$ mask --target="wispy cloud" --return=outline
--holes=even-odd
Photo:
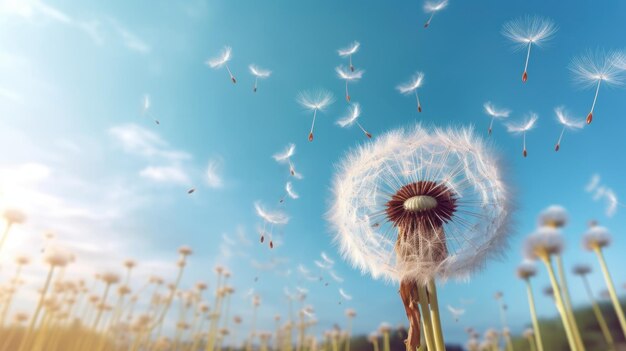
[[[161,167],[157,166],[149,166],[140,171],[140,176],[157,182],[170,183],[174,183],[184,185],[190,185],[190,180],[188,176],[184,170],[179,166],[165,166]]]
[[[0,98],[6,99],[18,103],[22,103],[23,99],[22,95],[14,91],[6,89],[2,87],[0,87]]]
[[[167,142],[157,134],[152,131],[135,124],[126,124],[124,125],[116,126],[109,129],[109,134],[115,138],[121,145],[126,152],[140,156],[151,158],[161,158],[173,162],[191,159],[191,155],[189,153],[171,148]]]
[[[219,159],[213,159],[209,161],[209,163],[206,172],[206,177],[207,185],[212,188],[217,189],[222,188],[224,185],[223,179],[221,173],[221,167],[222,161]]]
[[[122,39],[122,43],[129,49],[143,54],[147,54],[151,51],[151,47],[144,41],[135,34],[131,32],[117,21],[110,18],[110,22],[115,31],[120,37]]]

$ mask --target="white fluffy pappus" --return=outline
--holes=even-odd
[[[418,112],[422,112],[422,108],[418,92],[418,89],[423,85],[424,81],[424,72],[417,72],[412,76],[411,80],[405,83],[398,85],[396,88],[401,94],[408,95],[414,94],[416,98],[417,104],[417,108]]]
[[[269,78],[272,72],[269,70],[261,68],[253,64],[250,64],[248,68],[250,72],[255,78],[253,89],[253,93],[257,91],[258,84],[258,80],[261,79]]]
[[[518,265],[516,270],[517,274],[518,277],[522,279],[528,279],[536,275],[537,271],[536,265],[535,265],[534,261],[526,259],[525,259]]]
[[[229,46],[225,46],[222,50],[218,56],[208,59],[205,63],[211,68],[216,69],[224,67],[226,68],[231,80],[235,85],[236,79],[229,68],[228,63],[232,57],[232,48]]]
[[[258,201],[254,203],[255,210],[257,215],[266,222],[271,224],[278,225],[287,224],[289,221],[289,217],[284,213],[280,211],[270,211],[263,207],[263,205]]]
[[[313,111],[313,117],[310,132],[308,136],[308,140],[312,143],[314,136],[314,130],[317,112],[319,111],[323,111],[335,101],[334,97],[332,93],[326,90],[320,90],[316,91],[308,91],[300,92],[297,97],[297,102],[303,107],[308,110]]]
[[[492,133],[493,124],[495,119],[504,119],[508,118],[511,112],[509,109],[501,108],[495,106],[495,105],[488,101],[483,105],[485,112],[490,118],[490,123],[488,133],[490,136]]]
[[[352,67],[348,68],[343,66],[339,66],[335,68],[338,78],[339,78],[345,81],[345,97],[348,104],[351,100],[351,96],[349,92],[348,83],[351,82],[356,82],[362,78],[364,71],[362,70],[354,70]]]
[[[611,235],[609,231],[606,227],[600,226],[592,226],[588,231],[584,233],[583,238],[583,247],[588,250],[601,249],[610,245],[612,240]]]
[[[325,252],[321,252],[320,256],[325,262],[331,265],[334,265],[334,260],[330,259],[330,258]]]
[[[347,114],[343,117],[337,120],[336,124],[343,128],[351,126],[355,124],[359,127],[366,137],[371,138],[372,136],[360,123],[358,120],[361,114],[361,109],[360,104],[354,103],[349,106]]]
[[[428,28],[435,14],[440,11],[446,8],[448,4],[448,0],[440,0],[438,1],[426,1],[424,4],[423,9],[425,13],[429,13],[430,15],[424,25],[424,28]]]
[[[550,226],[558,228],[564,227],[568,223],[569,217],[567,211],[563,206],[557,205],[551,205],[539,213],[538,224],[540,227],[545,226]]]
[[[287,195],[292,199],[298,199],[299,197],[299,195],[293,190],[293,186],[291,182],[287,182],[285,185],[285,190]]]
[[[291,143],[289,143],[284,150],[280,152],[273,155],[274,160],[280,163],[286,162],[290,160],[290,159],[295,153],[295,148],[296,148],[295,144]]]
[[[343,299],[348,301],[351,300],[352,300],[352,296],[347,293],[342,289],[344,288],[339,288],[339,293]]]
[[[524,244],[524,255],[526,259],[533,260],[540,259],[554,255],[559,255],[562,251],[564,247],[564,239],[559,229],[545,226],[539,228],[527,237]]]
[[[523,156],[527,157],[528,152],[526,146],[526,133],[534,128],[538,119],[538,115],[536,113],[530,112],[521,123],[510,123],[506,125],[508,132],[516,134],[523,134]]]
[[[327,215],[343,257],[364,273],[369,273],[374,279],[381,278],[395,282],[405,279],[424,282],[436,277],[444,280],[448,278],[467,279],[471,273],[483,267],[488,258],[499,256],[507,241],[511,211],[511,203],[506,184],[493,149],[477,136],[471,128],[426,129],[417,125],[409,130],[400,129],[391,131],[347,154],[339,166],[339,170],[334,179],[332,206]],[[415,247],[403,247],[403,259],[396,255],[397,231],[394,223],[386,216],[387,205],[392,195],[405,186],[421,181],[435,182],[440,190],[447,189],[456,198],[456,210],[451,218],[440,226],[445,239],[435,240],[419,232],[411,233],[411,240],[415,240]],[[431,248],[435,245],[441,246],[443,240],[448,254],[443,260],[433,260]]]

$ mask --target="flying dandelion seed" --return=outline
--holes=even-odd
[[[559,137],[555,147],[555,151],[557,152],[560,150],[560,146],[564,133],[566,129],[573,130],[582,129],[584,126],[584,122],[571,119],[568,115],[564,107],[560,106],[560,107],[555,108],[555,112],[558,122],[563,126]]]
[[[528,67],[531,49],[533,45],[540,47],[546,42],[552,39],[558,28],[551,19],[538,16],[524,16],[505,23],[502,29],[502,34],[514,43],[516,48],[520,50],[526,48],[527,52],[524,69],[521,81],[526,82],[528,77]]]
[[[321,254],[320,255],[323,260],[330,265],[334,265],[334,260],[330,259],[330,258],[325,252],[321,252]]]
[[[510,215],[508,193],[493,151],[470,129],[437,129],[430,131],[418,125],[410,130],[394,130],[363,146],[347,155],[334,179],[334,198],[328,217],[343,257],[374,278],[383,278],[400,283],[401,296],[411,325],[407,346],[419,347],[420,314],[417,308],[420,302],[425,319],[432,319],[432,336],[437,335],[435,343],[443,345],[434,279],[464,279],[483,266],[486,259],[499,255],[507,239]],[[381,223],[380,227],[372,228],[370,220]],[[428,295],[429,299],[417,298],[416,293],[423,297]],[[427,345],[435,346],[427,340]]]
[[[314,260],[314,263],[318,268],[326,270],[332,267],[332,266],[326,263],[316,260]]]
[[[339,293],[343,299],[348,301],[352,300],[352,296],[348,294],[341,288],[339,288]]]
[[[499,108],[494,105],[490,102],[486,102],[483,106],[485,111],[490,117],[490,122],[488,132],[489,135],[493,134],[492,133],[493,124],[495,119],[504,119],[508,118],[511,112],[510,110],[506,109]]]
[[[293,186],[291,182],[287,182],[285,185],[285,190],[286,194],[282,197],[281,198],[279,202],[282,203],[284,203],[286,197],[288,197],[295,200],[299,198],[299,195],[293,190]]]
[[[249,72],[255,77],[255,79],[253,88],[253,92],[257,92],[258,80],[260,79],[264,79],[268,78],[271,74],[271,71],[264,69],[261,68],[253,64],[249,65]]]
[[[150,118],[158,125],[160,124],[159,120],[153,117],[150,111],[151,107],[151,100],[150,95],[146,94],[143,96],[142,103],[142,108],[141,112],[142,116],[146,116]]]
[[[345,81],[345,97],[347,102],[349,103],[351,99],[350,93],[348,88],[349,82],[356,82],[361,79],[364,72],[363,70],[350,70],[342,66],[337,66],[336,69],[337,76],[341,79]]]
[[[306,109],[314,112],[310,132],[308,138],[309,141],[312,142],[314,137],[314,129],[316,117],[318,111],[322,112],[330,105],[334,102],[334,97],[332,93],[328,91],[324,90],[320,90],[316,92],[305,91],[298,94],[297,101],[300,105]]]
[[[535,124],[538,119],[538,115],[532,112],[527,115],[524,121],[520,124],[507,124],[507,128],[508,132],[516,134],[523,134],[523,156],[527,158],[526,137],[526,133],[534,128]]]
[[[302,175],[296,171],[294,163],[291,159],[295,153],[295,144],[291,143],[290,142],[284,150],[272,156],[277,163],[287,163],[289,167],[289,171],[290,175],[297,179],[302,179]]]
[[[225,67],[234,85],[237,82],[235,77],[232,73],[228,65],[228,61],[230,61],[232,57],[232,48],[226,45],[218,56],[210,59],[205,62],[210,67],[214,69],[218,69],[222,67]]]
[[[263,244],[266,234],[270,235],[269,236],[269,244],[270,248],[273,248],[274,244],[272,237],[272,233],[274,225],[286,225],[289,221],[289,217],[284,213],[279,211],[275,211],[271,212],[264,208],[261,203],[257,201],[254,205],[256,213],[264,222],[263,227],[260,231],[260,240]],[[270,230],[266,231],[267,224],[270,224]]]
[[[332,271],[330,271],[329,274],[333,280],[339,283],[341,283],[345,280],[343,278],[338,275],[337,274],[336,272]]]
[[[595,87],[595,92],[590,111],[587,116],[586,121],[588,125],[593,121],[593,114],[597,100],[601,84],[609,86],[619,86],[624,84],[624,71],[615,65],[621,55],[612,51],[608,52],[597,50],[595,51],[588,51],[584,54],[576,57],[572,60],[569,66],[570,71],[574,74],[574,82],[585,88]]]
[[[352,62],[352,55],[358,52],[358,51],[360,47],[360,43],[357,41],[353,41],[348,47],[337,50],[340,57],[348,57],[349,59],[349,67],[351,72],[354,72],[355,68]]]
[[[435,14],[447,7],[448,3],[448,0],[443,0],[439,1],[426,1],[423,8],[425,13],[430,14],[430,15],[428,19],[424,24],[424,28],[428,28]]]
[[[194,188],[189,188],[191,189],[187,190],[187,194],[192,194],[197,190]]]
[[[465,309],[457,309],[450,305],[447,305],[447,308],[450,313],[455,320],[455,322],[458,322],[461,316],[465,313]]]
[[[418,89],[423,85],[424,77],[424,73],[418,71],[411,79],[410,81],[404,84],[399,85],[397,88],[401,94],[408,95],[415,94],[417,102],[417,111],[422,113],[422,107],[419,96]]]
[[[355,124],[359,127],[366,137],[371,139],[372,135],[367,131],[363,127],[359,122],[358,119],[360,117],[361,111],[360,104],[356,103],[349,106],[348,110],[348,114],[337,121],[336,124],[343,128],[348,127]]]
[[[588,184],[586,185],[585,190],[587,192],[591,192],[595,190],[598,186],[600,183],[600,181],[601,179],[599,174],[593,174]]]

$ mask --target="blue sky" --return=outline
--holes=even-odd
[[[491,263],[468,283],[447,282],[439,291],[444,305],[462,306],[461,300],[474,300],[458,324],[447,313],[443,321],[448,341],[464,342],[463,328],[470,325],[482,330],[498,324],[498,308],[492,297],[495,291],[504,291],[513,332],[520,332],[529,319],[524,286],[514,275],[524,236],[534,230],[537,213],[552,203],[567,207],[572,219],[564,234],[567,238],[566,263],[595,262],[591,254],[581,251],[580,237],[592,217],[614,230],[614,245],[605,252],[610,266],[619,268],[626,262],[619,255],[626,245],[619,230],[626,224],[622,207],[612,219],[605,216],[605,205],[583,190],[594,172],[619,196],[625,193],[622,154],[626,149],[624,89],[601,89],[592,125],[579,132],[566,134],[559,154],[552,151],[560,130],[552,109],[563,104],[580,119],[587,114],[594,91],[577,89],[567,68],[572,57],[587,50],[624,48],[624,3],[516,1],[451,2],[425,31],[422,1],[364,3],[355,1],[269,2],[195,1],[176,3],[166,1],[109,2],[35,1],[3,1],[0,7],[0,182],[0,207],[22,207],[30,219],[6,245],[11,254],[31,250],[41,241],[41,232],[50,229],[85,258],[75,268],[83,274],[117,266],[122,258],[132,256],[145,263],[144,273],[173,274],[176,247],[187,243],[196,250],[184,279],[187,286],[198,280],[213,280],[212,267],[221,262],[233,271],[241,315],[250,315],[245,293],[252,289],[262,296],[261,319],[269,326],[274,315],[287,313],[282,288],[300,286],[309,289],[308,303],[315,306],[319,332],[344,321],[343,308],[356,308],[355,331],[370,332],[381,322],[407,323],[395,287],[364,277],[339,260],[324,216],[332,199],[330,188],[335,164],[348,149],[366,141],[358,129],[341,129],[333,123],[346,112],[342,82],[335,77],[334,67],[346,63],[335,51],[358,39],[362,48],[353,58],[355,66],[366,71],[362,80],[351,86],[352,100],[363,105],[362,124],[375,136],[395,128],[419,122],[429,126],[473,126],[485,136],[489,120],[481,108],[486,100],[513,110],[510,121],[520,121],[529,110],[539,114],[538,127],[527,135],[529,158],[521,158],[521,137],[509,135],[502,124],[496,124],[492,140],[502,155],[519,209],[506,259]],[[283,243],[272,251],[258,243],[253,203],[259,200],[271,208],[277,207],[288,173],[270,157],[291,142],[298,146],[294,160],[304,179],[293,183],[301,198],[283,207],[292,220],[277,234]],[[503,22],[528,13],[551,17],[560,28],[552,42],[531,54],[528,83],[520,83],[525,53],[515,52],[500,32]],[[322,88],[333,91],[338,100],[318,118],[314,143],[306,141],[311,116],[294,101],[299,91]],[[296,268],[300,263],[311,269],[323,250],[336,260],[335,269],[346,281],[325,284],[303,280]],[[424,112],[417,114],[413,98],[400,95],[394,88],[418,70],[425,72],[425,85],[419,90]],[[233,86],[225,70],[213,70],[203,63],[229,44],[234,50],[229,66],[239,81]],[[252,62],[273,71],[271,78],[261,81],[257,94],[252,93],[253,80],[246,67]],[[143,94],[151,95],[151,113],[162,122],[159,126],[140,114]],[[274,259],[286,260],[274,272],[255,269],[250,261],[267,262]],[[569,277],[575,305],[586,303],[581,283]],[[549,299],[539,296],[540,316],[557,314]],[[207,165],[214,164],[219,185],[207,182]],[[537,293],[549,282],[543,270],[535,282]],[[614,279],[620,287],[626,280],[626,272],[613,269]],[[339,286],[354,298],[339,305]],[[596,291],[604,289],[600,275],[591,276]],[[241,243],[238,233],[242,231],[251,244]],[[190,196],[185,193],[192,186],[198,190]],[[275,273],[292,270],[288,277]]]

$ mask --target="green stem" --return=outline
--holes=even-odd
[[[19,347],[18,351],[25,351],[29,343],[30,336],[32,333],[42,308],[45,297],[50,285],[54,270],[55,265],[51,265],[42,291],[40,296],[39,301],[29,325],[28,329],[24,334]]]
[[[595,247],[594,250],[597,254],[607,287],[609,294],[611,299],[621,327],[623,333],[626,337],[626,319],[622,308],[619,300],[617,296],[615,288],[607,266],[602,252],[599,247]]]
[[[561,255],[556,255],[556,262],[559,279],[561,290],[563,296],[563,300],[567,314],[571,324],[573,336],[580,350],[584,351],[585,349],[575,317],[573,310],[564,268],[563,260]]]
[[[593,295],[591,288],[587,279],[585,275],[581,275],[586,291],[591,302],[592,309],[597,320],[604,337],[610,350],[615,350],[614,341],[601,310],[598,305]]]
[[[532,321],[535,341],[537,351],[543,351],[543,344],[541,334],[537,317],[535,304],[531,284],[529,279],[525,279],[526,283],[530,312]]]
[[[436,286],[434,279],[431,279],[428,284],[429,299],[430,305],[430,311],[432,323],[433,333],[435,344],[438,351],[445,351],[446,349],[443,337],[438,301]]]
[[[423,330],[424,336],[426,341],[427,349],[435,351],[436,349],[435,343],[432,332],[433,331],[430,314],[430,310],[428,304],[428,298],[425,287],[418,284],[418,297],[421,310],[422,319],[423,323]]]

